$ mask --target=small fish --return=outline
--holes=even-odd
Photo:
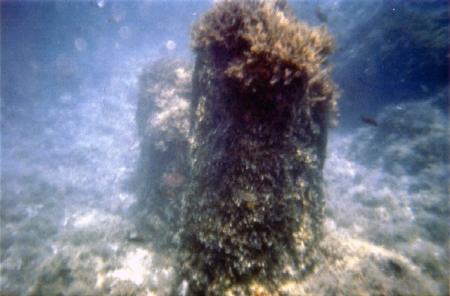
[[[373,126],[377,127],[378,126],[378,122],[374,119],[370,117],[362,116],[360,118],[363,123]]]
[[[327,23],[328,22],[328,18],[327,14],[326,14],[321,10],[319,6],[317,6],[314,11],[316,16],[319,21],[323,23]]]

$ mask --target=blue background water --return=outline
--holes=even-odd
[[[195,20],[213,4],[208,1],[1,1],[1,174],[1,255],[2,269],[0,290],[25,293],[42,261],[55,251],[55,245],[73,213],[97,207],[111,213],[123,213],[134,200],[123,187],[134,168],[138,153],[134,117],[136,102],[137,78],[143,66],[161,56],[175,56],[193,60],[190,48],[190,28]],[[422,254],[431,261],[448,260],[444,249],[447,243],[448,187],[448,4],[446,0],[412,1],[311,1],[291,1],[291,6],[299,18],[313,25],[326,25],[337,39],[337,50],[330,61],[336,66],[333,75],[341,90],[339,126],[333,130],[329,148],[329,166],[326,170],[331,216],[337,225],[372,241],[403,252],[414,259]],[[373,209],[374,199],[388,208],[388,214],[400,223],[367,221],[363,218]],[[434,246],[413,251],[400,244],[410,243],[412,233]],[[360,120],[361,116],[372,117],[379,123],[378,127],[368,126]],[[406,208],[413,210],[414,222],[409,221],[400,211]],[[356,217],[362,229],[353,229],[348,217]],[[372,224],[391,231],[393,236],[378,233]],[[360,196],[372,205],[354,206]],[[383,196],[373,191],[382,186],[387,188]],[[364,189],[356,193],[347,188],[360,188],[362,182]],[[436,267],[438,275],[445,277],[445,272]],[[402,197],[407,205],[397,203]],[[330,166],[338,167],[343,170],[332,170]],[[403,179],[396,184],[400,175]]]

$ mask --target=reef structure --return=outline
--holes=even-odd
[[[322,185],[322,170],[325,159],[328,125],[335,118],[337,93],[336,88],[330,78],[330,67],[327,63],[327,57],[334,49],[334,41],[324,28],[313,28],[296,20],[282,1],[236,1],[220,1],[194,25],[192,36],[196,59],[192,85],[190,155],[192,179],[183,201],[183,220],[181,224],[181,237],[179,278],[188,284],[188,295],[224,295],[227,290],[239,295],[250,294],[249,284],[256,281],[270,291],[276,291],[278,279],[300,277],[312,269],[321,237],[324,208]]]
[[[176,233],[180,223],[181,194],[185,191],[190,172],[188,157],[189,145],[189,117],[192,68],[183,60],[171,58],[160,58],[144,68],[139,79],[139,97],[136,115],[136,122],[140,144],[140,156],[136,173],[135,188],[137,199],[134,214],[142,234],[149,234],[154,246],[162,248],[173,247],[178,244]]]

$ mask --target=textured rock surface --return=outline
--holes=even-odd
[[[436,295],[441,295],[436,284],[430,276],[424,275],[418,267],[409,259],[395,252],[359,239],[349,237],[338,232],[328,227],[321,246],[321,260],[317,265],[313,273],[301,281],[294,281],[283,283],[281,290],[281,295],[297,296],[330,295]]]
[[[184,220],[182,225],[181,248],[183,266],[180,273],[180,279],[187,279],[190,295],[204,294],[221,295],[225,289],[237,283],[245,284],[257,280],[271,290],[277,290],[276,279],[299,276],[310,270],[316,256],[315,248],[320,240],[323,214],[322,171],[325,155],[328,122],[335,110],[335,88],[329,77],[325,61],[333,46],[332,38],[322,29],[314,29],[296,21],[280,3],[256,1],[247,2],[225,1],[218,4],[194,26],[193,41],[197,56],[193,79],[193,91],[191,125],[193,133],[191,148],[192,181],[184,200]]]
[[[135,208],[138,219],[137,223],[143,232],[157,238],[154,245],[174,245],[176,240],[175,236],[175,230],[179,224],[179,218],[181,202],[180,196],[184,189],[189,174],[188,161],[189,108],[190,104],[189,99],[191,88],[191,75],[192,71],[186,63],[180,60],[163,58],[156,61],[145,68],[141,74],[139,82],[139,98],[136,119],[141,148],[137,172],[137,193],[138,201]]]
[[[330,148],[325,168],[326,190],[329,194],[328,205],[330,215],[341,231],[345,231],[408,257],[426,274],[439,283],[440,291],[431,295],[448,295],[448,245],[449,241],[448,228],[449,207],[448,202],[448,177],[449,173],[448,160],[448,119],[433,103],[440,100],[441,94],[421,101],[387,106],[376,118],[378,127],[363,127],[356,130],[349,136],[343,133],[335,134],[330,140]]]
[[[120,216],[97,210],[85,208],[72,213],[68,219],[63,233],[52,245],[53,252],[34,270],[37,276],[34,280],[27,279],[30,283],[28,290],[21,294],[12,293],[2,290],[6,295],[50,296],[63,295],[73,296],[110,295],[155,296],[168,295],[174,272],[172,260],[151,248],[147,243],[137,242],[130,239],[130,235],[134,230],[133,224],[128,220]]]

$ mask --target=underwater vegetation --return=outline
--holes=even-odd
[[[328,124],[334,116],[337,95],[335,86],[329,77],[329,70],[326,61],[333,48],[333,40],[324,28],[313,28],[296,20],[282,2],[248,1],[225,1],[217,4],[194,25],[192,36],[196,60],[193,75],[191,114],[192,137],[190,151],[192,178],[187,192],[183,199],[183,221],[181,225],[180,266],[179,280],[186,280],[189,286],[188,295],[221,295],[230,289],[237,293],[249,293],[245,287],[252,282],[259,282],[268,289],[276,289],[277,279],[297,277],[311,270],[317,255],[316,249],[322,235],[323,206],[322,169],[325,157]]]
[[[136,112],[136,122],[140,144],[140,154],[136,173],[135,190],[138,201],[135,205],[135,219],[140,228],[147,230],[143,232],[159,238],[155,244],[160,244],[161,246],[176,245],[175,232],[178,228],[181,203],[179,196],[185,189],[190,173],[188,155],[189,144],[188,140],[191,81],[191,67],[181,60],[164,58],[154,62],[146,67],[141,73],[139,81],[138,106]]]
[[[314,13],[315,2],[291,1],[289,8],[284,1],[220,1],[193,26],[192,39],[195,60],[190,60],[185,32],[210,3],[145,1],[129,2],[99,0],[95,2],[14,2],[11,7],[2,2],[2,66],[2,99],[0,231],[0,295],[59,296],[119,296],[212,295],[272,296],[449,295],[448,117],[439,104],[448,101],[448,89],[446,78],[441,75],[447,52],[439,45],[444,28],[448,28],[448,16],[441,14],[444,1],[321,1],[319,15],[337,41],[337,54],[330,55],[336,45],[326,28],[312,27],[297,21],[290,10],[309,24],[319,24]],[[338,102],[343,113],[343,101],[369,106],[374,96],[383,101],[374,105],[381,112],[362,110],[356,104],[346,109],[359,123],[347,130],[341,126],[349,117],[341,117],[339,130],[327,128],[335,122],[337,90],[330,78],[331,63],[339,68],[332,75],[345,97]],[[397,103],[408,96],[409,102]]]
[[[380,232],[389,221],[382,219],[371,227],[369,221],[384,213],[386,209],[371,209],[383,201],[394,219],[404,227],[412,221],[410,205],[400,195],[397,200],[381,191],[372,201],[370,193],[362,199],[357,178],[352,175],[355,186],[341,188],[342,178],[347,178],[346,163],[332,155],[331,162],[335,169],[329,176],[334,187],[327,186],[332,204],[326,207],[333,212],[324,229],[325,210],[322,169],[324,165],[328,125],[333,123],[336,115],[337,90],[330,78],[327,57],[333,50],[333,40],[323,28],[312,28],[295,20],[282,2],[248,2],[226,1],[218,4],[195,24],[192,35],[196,58],[194,70],[180,60],[162,59],[145,68],[140,79],[140,94],[136,120],[141,139],[140,171],[146,194],[140,194],[138,204],[148,222],[138,226],[145,234],[147,230],[154,245],[176,252],[178,257],[172,280],[172,293],[187,295],[320,295],[332,292],[341,295],[375,294],[383,291],[389,294],[408,295],[431,295],[445,293],[446,289],[441,283],[446,274],[441,265],[432,263],[443,256],[438,247],[416,244],[416,248],[438,252],[424,260],[413,248],[405,253],[398,253],[340,234],[335,223],[346,229],[347,225],[341,223],[341,215],[346,215],[343,194],[354,199],[353,205],[365,204],[361,222],[373,235],[367,239],[389,246],[398,238],[397,250],[401,251],[401,243],[414,242],[414,235],[406,239],[407,233]],[[427,167],[421,160],[415,160],[413,156],[429,146],[428,138],[421,142],[408,154],[377,155],[373,151],[383,142],[387,153],[416,135],[418,140],[432,130],[444,132],[435,109],[425,111],[429,116],[418,115],[417,108],[397,106],[376,117],[377,127],[372,130],[361,129],[360,141],[355,140],[346,157],[355,161],[364,160],[367,167],[373,156],[384,161],[386,173],[392,170],[387,166],[397,163],[402,169],[419,161],[418,167]],[[429,154],[438,164],[445,161],[433,147]],[[167,203],[167,186],[177,188]],[[445,136],[431,133],[442,140],[433,145],[445,145]],[[437,277],[439,285],[430,278]]]
[[[166,59],[158,60],[142,71],[139,83],[139,98],[136,119],[141,145],[141,153],[137,172],[138,196],[137,208],[141,209],[141,228],[156,237],[155,245],[177,247],[180,265],[174,286],[175,291],[182,282],[187,282],[189,295],[209,294],[221,295],[236,285],[236,293],[247,293],[249,282],[260,281],[266,289],[276,289],[277,279],[296,277],[310,271],[317,256],[316,250],[322,235],[323,209],[322,175],[327,137],[327,126],[335,120],[337,91],[329,76],[330,69],[326,61],[334,46],[334,41],[324,28],[313,28],[296,20],[283,2],[247,1],[225,1],[217,4],[193,26],[192,45],[197,55],[194,70],[181,61]]]
[[[377,118],[383,131],[372,128],[359,128],[354,136],[337,135],[331,138],[327,164],[324,169],[327,198],[323,237],[318,246],[318,258],[312,272],[293,280],[279,280],[280,287],[277,292],[271,292],[259,283],[253,282],[229,290],[227,295],[287,295],[291,296],[342,295],[448,295],[448,261],[445,229],[440,235],[441,240],[433,240],[428,229],[420,221],[428,221],[437,228],[448,223],[446,218],[436,217],[434,205],[438,205],[445,216],[448,192],[444,183],[434,182],[435,176],[448,173],[448,166],[440,161],[431,162],[430,167],[418,173],[418,178],[410,178],[409,173],[394,171],[391,175],[380,163],[384,156],[399,148],[395,140],[388,140],[376,152],[370,140],[380,134],[392,135],[392,139],[401,138],[401,134],[420,130],[421,122],[415,123],[411,121],[424,116],[423,122],[431,122],[430,129],[416,135],[429,150],[430,155],[411,149],[417,158],[424,159],[438,152],[443,146],[432,147],[436,136],[442,137],[443,129],[448,123],[438,109],[429,103],[411,103],[398,106],[389,106]],[[80,208],[69,215],[63,234],[54,240],[56,252],[51,255],[32,271],[37,277],[25,295],[159,295],[169,295],[171,287],[176,279],[178,265],[173,257],[154,250],[148,243],[137,241],[133,224],[120,215],[99,211]],[[22,248],[14,248],[15,252],[22,251],[29,256],[28,244]],[[406,141],[401,144],[407,150],[417,141]],[[10,260],[2,261],[9,267],[16,255],[9,252]],[[389,122],[397,122],[396,129],[389,129]],[[368,160],[357,155],[375,155]],[[158,242],[158,237],[154,236],[149,242]],[[167,232],[173,231],[166,225]]]

